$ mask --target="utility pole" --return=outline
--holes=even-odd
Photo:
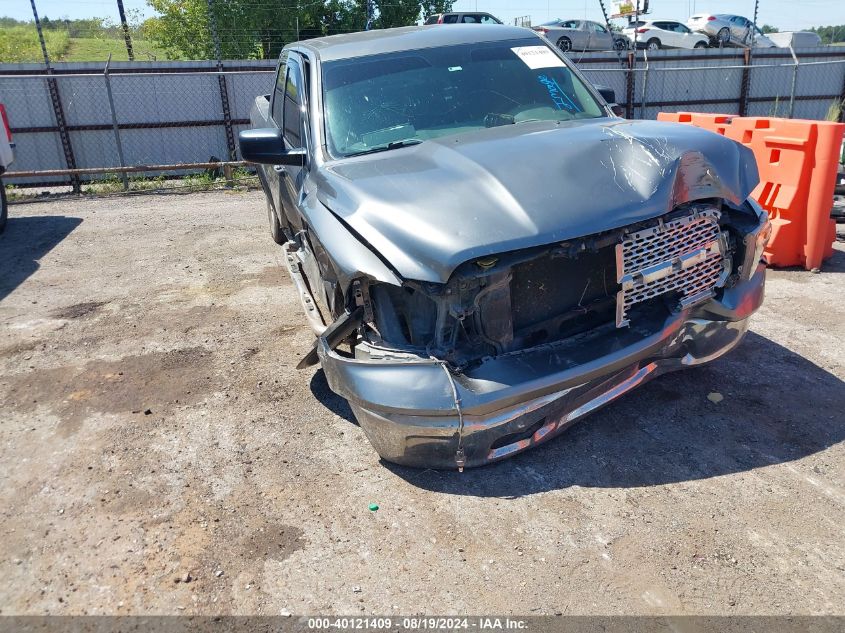
[[[30,0],[32,10],[46,69],[48,89],[60,137],[66,164],[68,169],[77,169],[75,158],[64,114],[57,82],[53,76],[53,72],[40,20],[36,9],[35,0]],[[79,193],[81,186],[79,175],[71,176],[71,184],[75,193]]]
[[[227,143],[227,147],[230,161],[236,160],[236,148],[228,92],[222,59],[222,48],[217,27],[217,23],[214,5],[214,0],[207,0],[209,25],[214,46],[214,52],[217,63],[217,75]]]
[[[44,60],[48,74],[52,74],[50,61],[40,21],[35,4],[35,0],[30,0],[36,28]]]
[[[365,29],[367,31],[371,30],[374,13],[373,0],[367,0],[367,4],[366,8],[367,14],[367,19]]]
[[[117,4],[126,47],[129,61],[134,61],[134,54],[131,39],[131,37],[124,9],[123,0],[117,0]]]
[[[755,40],[757,27],[758,14],[759,4],[759,0],[755,0],[754,14],[752,27],[750,40],[749,44],[750,48],[753,48]]]

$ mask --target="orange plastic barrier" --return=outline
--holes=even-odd
[[[820,268],[823,260],[831,256],[836,237],[834,221],[830,217],[839,155],[845,124],[832,122],[762,117],[738,117],[727,114],[682,113],[658,113],[658,120],[678,122],[697,126],[728,137],[749,147],[754,152],[761,180],[751,195],[769,214],[773,228],[772,238],[765,252],[768,262],[775,267],[800,265],[809,270]]]

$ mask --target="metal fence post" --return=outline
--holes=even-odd
[[[645,67],[643,73],[644,74],[643,79],[642,92],[640,108],[640,118],[645,119],[646,95],[647,87],[648,83],[649,67],[649,62],[647,50],[644,53]]]
[[[59,133],[67,168],[76,170],[76,163],[71,141],[67,127],[57,82],[53,76],[52,69],[40,21],[34,0],[30,0],[40,44],[46,67],[48,89]],[[74,193],[80,193],[81,185],[78,175],[73,175],[70,180]]]
[[[840,111],[839,122],[845,123],[845,77],[843,77],[843,84],[841,92],[839,101],[840,105]]]
[[[628,67],[626,73],[626,119],[633,119],[634,95],[634,77],[635,55],[635,51],[628,51]]]
[[[223,114],[229,160],[236,160],[236,149],[227,87],[222,60],[222,49],[217,28],[216,17],[214,11],[213,0],[207,0],[208,5],[209,23],[215,50],[215,55],[217,62],[217,74],[221,103]]]
[[[744,64],[742,70],[742,74],[739,99],[739,116],[746,116],[748,107],[748,97],[750,82],[750,70],[751,54],[750,49],[746,48],[744,51]]]
[[[604,0],[599,0],[599,4],[603,15],[606,27],[609,33],[613,34],[612,26],[606,9]],[[620,66],[625,67],[621,52],[616,46],[614,41],[614,46]],[[520,26],[525,26],[524,24]]]
[[[109,73],[109,67],[111,59],[110,53],[104,69],[104,77],[109,105],[111,114],[113,131],[120,165],[121,169],[125,167],[125,163],[122,145],[114,102]],[[125,171],[121,171],[121,177],[124,191],[128,191],[129,187],[128,177]]]
[[[130,33],[124,9],[123,0],[117,0],[117,4],[126,47],[129,61],[134,61],[134,55]]]
[[[796,86],[799,67],[799,61],[791,44],[790,43],[789,50],[794,62],[794,66],[792,76],[790,94],[790,100],[789,105],[788,118],[793,118]]]

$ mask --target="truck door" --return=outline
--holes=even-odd
[[[275,125],[281,129],[286,149],[308,149],[306,83],[304,79],[303,66],[300,56],[294,52],[290,52],[287,57],[285,66],[278,73],[272,104],[272,117]],[[306,168],[288,165],[275,165],[267,169],[268,183],[272,189],[274,203],[283,223],[287,224],[294,234],[302,228],[302,222],[298,209],[298,203],[305,175]]]
[[[274,88],[271,96],[269,124],[278,128],[282,128],[282,114],[284,99],[284,86],[286,81],[288,52],[283,50],[278,67]],[[285,213],[280,196],[280,183],[279,172],[271,165],[260,165],[269,189],[274,208],[279,216],[279,220],[283,227],[287,224]]]
[[[302,58],[292,51],[287,60],[287,75],[283,93],[282,124],[283,136],[286,149],[309,149],[306,83],[304,76]],[[302,221],[298,207],[306,172],[309,166],[309,160],[307,157],[305,167],[287,165],[273,167],[279,174],[280,184],[279,188],[282,207],[295,233],[302,229]]]

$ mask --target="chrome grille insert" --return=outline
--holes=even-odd
[[[616,326],[621,327],[629,324],[628,312],[632,306],[669,292],[681,293],[680,307],[684,308],[701,302],[713,296],[716,287],[725,281],[729,273],[729,261],[726,257],[727,244],[718,224],[720,213],[717,209],[708,208],[665,222],[660,220],[657,225],[628,234],[616,248],[617,275],[621,288],[617,295]]]

